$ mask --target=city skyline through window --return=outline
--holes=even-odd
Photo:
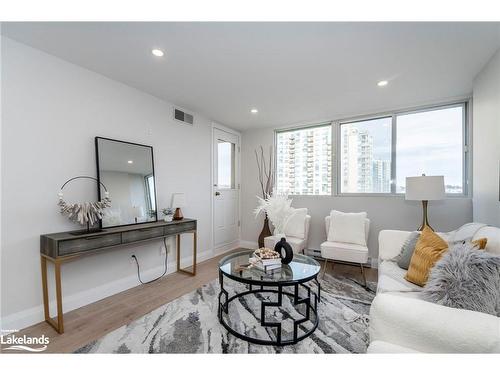
[[[465,134],[467,102],[458,104],[436,107],[409,112],[395,112],[385,116],[341,123],[337,126],[327,125],[289,130],[276,133],[276,188],[278,192],[299,195],[364,194],[405,194],[406,177],[425,175],[444,175],[446,194],[467,194],[467,189],[464,185],[466,166]],[[338,130],[337,149],[332,147],[332,137],[333,129]],[[338,168],[332,169],[333,160],[338,160]],[[333,192],[332,185],[337,187]]]
[[[293,195],[328,195],[332,192],[331,187],[332,159],[331,124],[327,125],[294,130],[277,133],[276,143],[276,160],[276,188],[278,193],[285,193]]]
[[[340,152],[341,162],[340,172],[342,193],[391,193],[391,142],[392,132],[391,128],[392,120],[391,116],[383,118],[347,123],[341,125],[341,148]]]

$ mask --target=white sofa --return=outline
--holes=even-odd
[[[369,331],[370,337],[369,353],[390,353],[417,352],[440,353],[500,353],[500,318],[489,314],[447,307],[421,300],[421,287],[408,282],[404,278],[406,270],[399,268],[393,258],[399,254],[402,245],[411,232],[391,230],[382,230],[379,235],[379,278],[376,296],[371,306]],[[489,239],[485,251],[500,255],[500,228],[487,226],[479,229],[472,239],[485,237]],[[446,240],[452,236],[454,232],[444,234],[438,233]]]

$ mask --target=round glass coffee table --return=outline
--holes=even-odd
[[[268,272],[262,271],[254,267],[247,269],[253,250],[248,250],[231,254],[223,258],[219,263],[219,275],[220,291],[218,299],[218,317],[220,322],[230,333],[239,338],[255,344],[284,346],[297,343],[312,334],[317,327],[319,320],[317,312],[321,286],[317,279],[320,269],[319,263],[312,258],[304,255],[294,254],[292,262],[286,265],[282,265],[280,269]],[[240,300],[250,294],[257,296],[267,295],[272,296],[276,295],[275,301],[271,301],[267,298],[258,298],[261,310],[253,315],[260,316],[259,322],[262,327],[274,328],[275,335],[269,335],[270,339],[264,339],[241,332],[236,329],[228,322],[231,303]],[[291,297],[290,302],[301,311],[298,318],[293,320],[293,332],[291,337],[282,337],[282,321],[266,321],[266,307],[282,307],[283,296]],[[225,277],[245,285],[245,291],[237,292],[230,296],[224,284]],[[288,313],[286,319],[291,319]]]

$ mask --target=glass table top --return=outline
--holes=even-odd
[[[287,265],[283,264],[280,269],[266,272],[254,267],[248,269],[244,268],[250,264],[249,259],[252,255],[254,250],[247,250],[228,255],[219,262],[220,271],[232,279],[254,281],[258,282],[275,283],[299,282],[312,279],[320,272],[320,266],[318,262],[312,258],[301,254],[294,254],[293,260]]]

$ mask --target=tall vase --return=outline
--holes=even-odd
[[[264,221],[262,230],[258,238],[258,244],[259,248],[265,247],[264,246],[264,238],[270,236],[272,233],[269,226],[269,220],[266,213],[266,215]]]

